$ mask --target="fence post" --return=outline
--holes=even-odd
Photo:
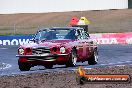
[[[15,23],[13,27],[14,31],[14,36],[16,33],[16,25]]]

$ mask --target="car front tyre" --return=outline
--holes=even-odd
[[[52,69],[53,67],[52,63],[51,65],[45,65],[43,66],[47,69]]]
[[[19,69],[22,71],[29,71],[31,67],[28,63],[19,63]]]
[[[70,56],[68,63],[65,65],[68,67],[72,67],[76,66],[77,60],[77,54],[75,49],[73,49]]]
[[[98,60],[98,54],[97,50],[95,50],[92,55],[90,59],[89,58],[88,62],[89,65],[93,65],[97,64]]]

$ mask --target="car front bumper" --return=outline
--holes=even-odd
[[[42,54],[40,55],[16,55],[16,57],[23,58],[27,58],[28,61],[36,60],[47,61],[55,61],[58,57],[63,56],[68,56],[68,54]]]

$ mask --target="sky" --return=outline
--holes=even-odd
[[[6,12],[10,11],[14,12],[21,11],[25,11],[25,12],[29,10],[34,10],[35,11],[43,9],[42,10],[44,9],[42,8],[49,6],[47,5],[52,5],[51,4],[46,2],[48,0],[0,0],[0,11]],[[46,4],[43,3],[48,3],[47,4],[46,6]],[[44,4],[45,6],[42,5]],[[49,9],[51,8],[46,8]]]
[[[97,9],[101,9],[105,7],[107,9],[111,7],[116,7],[114,6],[121,8],[126,8],[127,6],[127,0],[0,0],[0,14],[3,13],[30,13],[39,12],[37,13],[46,12],[50,12],[67,11],[75,11],[84,10]],[[120,4],[116,5],[118,4],[116,3],[122,3]]]

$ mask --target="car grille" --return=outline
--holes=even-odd
[[[48,48],[42,47],[44,48],[36,48],[32,49],[33,56],[35,54],[39,54],[50,53],[50,49]]]

